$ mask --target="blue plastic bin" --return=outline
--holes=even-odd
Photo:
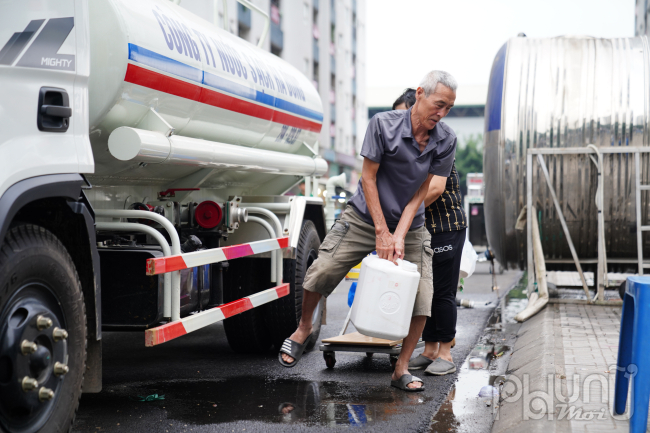
[[[630,381],[632,382],[631,405],[632,415],[630,419],[630,432],[635,433],[646,432],[650,399],[650,276],[635,276],[628,277],[626,290],[623,301],[623,308],[620,331],[615,388],[614,409],[616,414],[620,415],[625,412]]]

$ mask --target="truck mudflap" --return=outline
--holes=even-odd
[[[147,275],[155,275],[224,261],[285,248],[289,247],[289,237],[279,238],[259,241],[243,244],[204,250],[188,253],[157,258],[147,259],[146,270]]]
[[[225,319],[244,312],[288,295],[290,292],[290,283],[285,283],[280,285],[208,310],[194,314],[179,320],[154,328],[149,329],[145,331],[145,346],[150,347],[161,344]]]

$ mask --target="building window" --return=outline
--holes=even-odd
[[[270,33],[271,51],[274,55],[281,56],[282,51],[283,47],[283,35],[281,21],[280,4],[280,0],[271,0],[270,12],[271,24]]]
[[[250,29],[245,27],[241,25],[239,25],[238,28],[238,33],[239,37],[243,39],[248,41],[250,36]]]
[[[271,4],[270,11],[271,11],[270,16],[272,22],[278,25],[280,24],[280,1],[278,0],[271,0]]]

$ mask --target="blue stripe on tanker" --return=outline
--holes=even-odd
[[[129,43],[129,59],[133,61],[197,83],[247,99],[321,122],[323,121],[323,114],[290,102],[253,89],[249,87],[226,79],[162,55],[134,44]]]
[[[496,56],[493,65],[490,77],[488,96],[486,111],[488,118],[488,126],[487,131],[500,130],[501,128],[502,106],[506,53],[507,55],[507,43],[501,47]]]

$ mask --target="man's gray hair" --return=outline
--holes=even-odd
[[[427,97],[434,93],[437,85],[441,84],[455,92],[458,86],[456,79],[452,75],[447,72],[438,70],[435,70],[428,73],[422,80],[419,86],[423,88],[425,93],[425,97]]]

